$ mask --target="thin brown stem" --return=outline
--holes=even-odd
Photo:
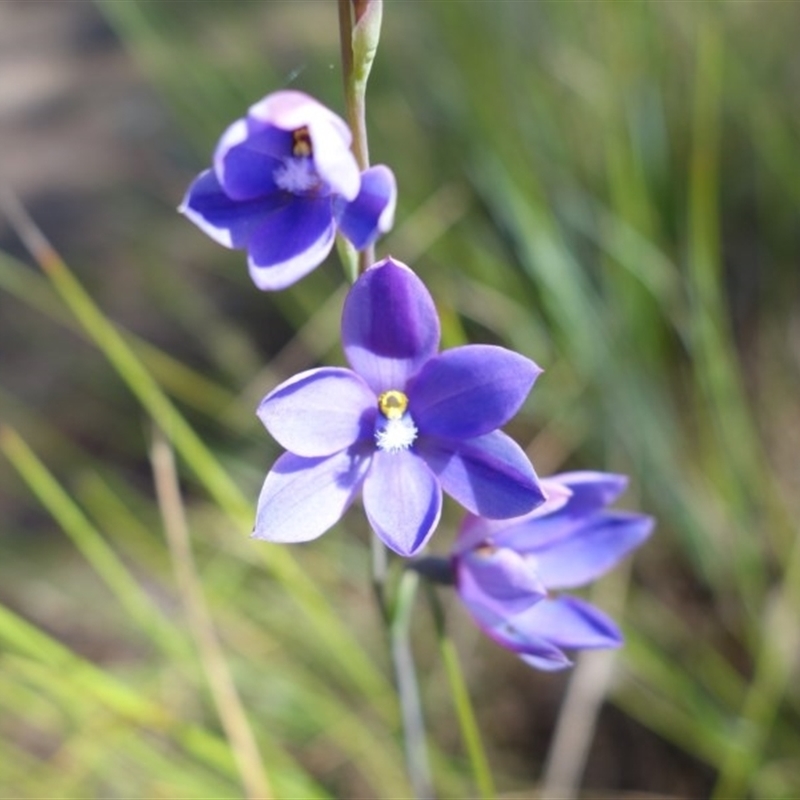
[[[228,666],[196,569],[172,451],[164,435],[157,431],[152,447],[151,456],[156,491],[173,567],[192,635],[195,640],[222,726],[229,741],[248,799],[269,800],[272,796],[270,785],[251,726]]]

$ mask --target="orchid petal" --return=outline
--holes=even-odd
[[[625,490],[629,482],[627,476],[619,474],[591,471],[575,471],[562,473],[551,476],[549,480],[556,482],[567,488],[571,493],[569,501],[563,508],[562,516],[574,518],[582,518],[594,511],[600,510],[613,503]]]
[[[205,170],[191,184],[178,210],[216,242],[226,247],[240,249],[246,247],[254,232],[263,224],[265,217],[280,207],[286,201],[282,196],[276,195],[266,198],[242,202],[232,200],[223,190],[217,178],[212,170]]]
[[[437,476],[444,490],[471,512],[482,517],[495,518],[515,517],[530,510],[545,499],[532,465],[522,449],[509,437],[500,430],[483,436],[457,442],[420,437],[415,447]],[[459,550],[465,549],[460,543]]]
[[[570,535],[553,541],[546,546],[531,551],[536,560],[538,570],[545,584],[552,589],[572,588],[584,585],[604,574],[649,536],[654,524],[652,518],[643,515],[623,512],[598,512],[588,518],[583,526]]]
[[[394,175],[388,167],[380,165],[371,168],[362,173],[360,190],[356,198],[350,203],[339,202],[336,206],[339,229],[350,241],[357,250],[361,250],[374,242],[380,234],[389,231],[393,224],[397,193]]]
[[[376,451],[373,457],[371,469],[364,482],[363,500],[366,513],[372,528],[388,547],[403,556],[412,556],[424,546],[437,526],[441,514],[442,496],[439,483],[423,461],[411,451],[393,452]]]
[[[304,128],[308,129],[314,163],[317,172],[333,191],[351,201],[357,196],[360,185],[360,177],[357,163],[350,149],[352,135],[346,123],[336,114],[306,94],[291,89],[270,94],[249,109],[248,116],[250,123],[270,124],[286,131],[296,131]]]
[[[567,497],[553,503],[547,502],[497,534],[495,540],[496,544],[512,547],[522,552],[532,552],[545,547],[558,540],[570,537],[577,531],[584,529],[588,518],[615,500],[626,489],[627,476],[609,473],[582,471],[554,475],[541,481],[546,493],[553,495],[560,492]]]
[[[267,290],[283,289],[305,276],[322,262],[332,249],[335,238],[335,232],[329,198],[316,199],[292,197],[291,202],[269,214],[253,232],[248,243],[248,262],[251,278],[260,289]]]
[[[215,175],[226,193],[232,200],[244,201],[266,196],[278,190],[274,178],[275,171],[291,154],[292,137],[290,133],[273,127],[267,127],[255,133],[245,120],[237,120],[223,134],[215,150],[213,162]]]
[[[542,601],[511,620],[514,627],[523,635],[542,637],[559,648],[578,649],[617,648],[623,643],[622,635],[614,622],[594,606],[576,597],[564,596],[555,599]]]
[[[490,610],[499,616],[513,615],[525,610],[545,597],[546,591],[531,561],[508,549],[486,547],[471,551],[458,561],[457,585],[462,601],[470,607],[478,605]]]
[[[327,457],[310,459],[286,453],[279,458],[267,476],[260,494],[253,534],[255,538],[272,542],[295,543],[315,539],[337,523],[351,503],[362,483],[370,462],[368,454],[351,447]]]
[[[486,633],[500,645],[525,658],[537,659],[548,665],[547,669],[552,670],[563,669],[571,664],[566,655],[554,644],[534,630],[520,628],[516,623],[520,618],[531,613],[545,601],[541,601],[525,612],[514,616],[489,614],[468,606],[479,625]]]
[[[515,415],[524,401],[541,369],[529,359],[505,348],[489,345],[468,345],[446,351],[429,360],[407,387],[412,415],[422,434],[447,438],[466,439],[483,435],[499,428]]]
[[[300,373],[277,387],[265,397],[258,409],[257,414],[272,436],[287,450],[300,456],[311,457],[327,456],[350,446],[360,438],[371,437],[376,411],[375,396],[356,374],[344,368],[319,368]]]
[[[377,394],[391,389],[404,390],[407,380],[437,353],[440,333],[438,316],[431,296],[419,278],[404,264],[388,258],[370,267],[356,282],[345,300],[342,322],[342,341],[346,357],[354,370],[361,375]]]

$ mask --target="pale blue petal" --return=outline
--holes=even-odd
[[[389,548],[403,556],[412,556],[425,545],[437,526],[441,514],[442,496],[439,483],[424,462],[411,451],[394,452],[375,451],[371,467],[364,483],[363,502],[369,522],[375,532]]]
[[[304,458],[287,452],[279,458],[267,476],[259,497],[253,536],[258,539],[281,543],[297,543],[317,538],[338,522],[358,492],[370,463],[369,455],[352,448],[324,458]]]
[[[360,439],[371,438],[377,408],[375,396],[360,377],[350,370],[330,367],[310,370],[297,375],[277,387],[265,397],[258,409],[257,414],[271,435],[287,450],[300,456],[317,457],[329,455],[348,447]]]

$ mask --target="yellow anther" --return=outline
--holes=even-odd
[[[404,393],[396,390],[389,390],[381,394],[378,398],[378,407],[383,416],[389,420],[393,420],[402,418],[408,407],[408,398]]]
[[[312,153],[312,145],[308,128],[304,126],[292,132],[293,140],[292,152],[295,157],[309,157]]]

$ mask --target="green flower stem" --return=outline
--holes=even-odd
[[[391,615],[390,632],[392,660],[400,699],[407,767],[410,780],[417,798],[423,800],[434,797],[432,781],[427,751],[425,728],[413,655],[410,644],[410,628],[413,605],[419,580],[417,572],[405,571],[401,577]]]
[[[444,611],[435,588],[432,584],[426,584],[428,597],[434,621],[438,643],[454,704],[461,734],[470,763],[475,783],[483,800],[492,800],[496,794],[489,764],[482,741],[478,725],[456,649],[446,630]]]
[[[382,17],[382,0],[361,0],[357,2],[350,0],[338,0],[340,41],[347,118],[353,135],[353,153],[362,172],[369,167],[369,153],[366,120],[366,86],[378,44]],[[375,248],[372,244],[359,253],[358,260],[358,274],[363,273],[375,260]]]

